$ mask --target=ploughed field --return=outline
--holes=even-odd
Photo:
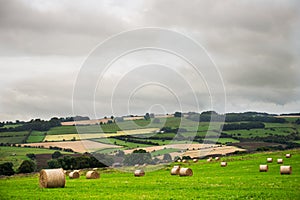
[[[39,188],[39,174],[34,174],[0,178],[0,199],[299,199],[300,195],[300,149],[295,150],[271,152],[222,157],[221,160],[228,163],[227,167],[220,167],[220,161],[207,162],[206,160],[201,160],[197,163],[173,163],[159,170],[150,172],[146,171],[146,175],[142,177],[134,177],[132,173],[127,173],[119,171],[115,169],[107,169],[99,170],[100,174],[100,179],[85,179],[84,175],[87,170],[82,170],[80,179],[72,179],[66,178],[66,183],[65,188]],[[170,170],[174,164],[192,168],[194,175],[186,177],[170,176]],[[276,163],[277,158],[283,158],[283,165],[288,165],[292,166],[292,175],[280,175],[279,168],[282,165]],[[269,172],[259,172],[259,164],[268,164],[269,168]],[[267,163],[266,160],[269,156],[273,158],[273,163]],[[292,153],[292,158],[285,158],[285,153]]]

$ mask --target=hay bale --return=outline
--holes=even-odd
[[[183,161],[182,159],[182,163],[187,163],[188,161],[184,159]]]
[[[212,160],[212,158],[208,158],[207,161],[207,162],[211,162]]]
[[[260,165],[259,167],[259,171],[262,172],[267,172],[268,170],[268,165]]]
[[[292,167],[290,166],[280,166],[280,172],[281,176],[283,174],[291,174],[292,172]]]
[[[98,168],[93,168],[93,172],[94,171],[98,170]]]
[[[193,162],[196,163],[198,162],[198,159],[193,159]]]
[[[180,159],[176,161],[180,163],[182,161]]]
[[[277,164],[283,164],[283,159],[277,159]]]
[[[221,162],[221,167],[226,167],[227,166],[227,162]]]
[[[144,170],[138,169],[140,170],[135,170],[134,173],[135,178],[136,177],[140,177],[145,175],[145,174]]]
[[[134,167],[137,167],[135,168],[139,167],[139,164],[135,164]]]
[[[60,169],[44,169],[40,171],[39,179],[39,183],[40,187],[45,188],[61,188],[65,187],[65,176],[64,171],[61,167]]]
[[[273,161],[273,159],[271,158],[267,158],[267,162],[270,163],[274,162]]]
[[[179,175],[180,167],[181,166],[174,166],[171,170],[171,175]]]
[[[100,178],[100,174],[98,172],[94,171],[88,171],[86,174],[86,179],[99,179]]]
[[[220,157],[215,157],[215,160],[218,161],[220,160]]]
[[[69,173],[69,178],[72,179],[76,179],[80,177],[80,175],[78,171],[73,171]]]
[[[180,168],[179,171],[179,175],[182,176],[193,176],[193,172],[192,169],[188,168]]]
[[[286,154],[285,157],[287,158],[291,158],[291,154]]]
[[[80,170],[74,170],[72,171],[80,173],[82,171]]]

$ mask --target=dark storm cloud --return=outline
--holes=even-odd
[[[227,111],[235,111],[254,110],[272,112],[297,112],[300,107],[300,54],[300,44],[298,39],[300,32],[300,1],[185,1],[181,0],[127,1],[116,0],[112,1],[55,1],[41,1],[31,0],[27,1],[3,0],[0,3],[0,55],[1,79],[0,120],[27,119],[40,116],[46,118],[56,115],[69,115],[72,111],[72,92],[77,74],[84,59],[95,46],[111,35],[134,28],[154,26],[176,30],[193,38],[203,45],[218,66],[223,77],[228,99]],[[136,106],[136,112],[143,112],[140,104]],[[198,93],[205,96],[207,92],[201,89]],[[117,98],[123,99],[127,96],[120,94]],[[184,69],[181,74],[189,74],[188,70]],[[200,105],[207,109],[206,101]],[[178,86],[174,80],[174,87]],[[176,107],[175,103],[169,107]],[[109,112],[102,115],[110,115]]]

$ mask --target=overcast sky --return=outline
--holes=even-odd
[[[70,1],[60,0],[43,1],[35,0],[0,0],[0,117],[0,121],[37,118],[49,119],[54,116],[70,116],[77,113],[72,110],[72,96],[74,87],[81,68],[94,48],[108,38],[121,32],[144,27],[156,27],[172,30],[192,38],[203,46],[217,66],[224,83],[226,99],[226,108],[214,106],[219,112],[230,112],[257,111],[275,113],[300,112],[300,5],[299,1],[234,1],[160,0],[132,0]],[[187,111],[198,107],[200,111],[212,109],[211,100],[204,80],[206,71],[202,71],[204,78],[193,77],[193,72],[185,61],[163,52],[142,51],[118,60],[114,64],[114,70],[108,71],[105,75],[103,83],[99,82],[95,89],[95,110],[97,118],[109,115],[141,114],[149,111],[170,113],[179,110]],[[196,86],[194,92],[200,100],[197,104],[191,100],[189,91],[184,88],[190,87],[187,79]],[[78,114],[86,114],[83,107]],[[135,70],[129,71],[133,65],[138,66]],[[110,80],[120,80],[114,83]],[[156,83],[146,85],[152,81]]]

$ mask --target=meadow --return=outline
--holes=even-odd
[[[295,150],[271,152],[224,157],[220,160],[229,162],[227,167],[220,167],[220,163],[215,161],[208,163],[204,160],[201,160],[197,163],[173,163],[164,167],[160,170],[149,172],[143,177],[134,177],[132,173],[127,173],[111,169],[104,169],[99,171],[101,175],[100,179],[89,180],[82,176],[78,179],[72,179],[66,178],[66,184],[65,188],[44,189],[39,187],[38,182],[38,174],[20,175],[0,179],[0,189],[1,199],[299,199],[300,193],[300,149]],[[273,159],[284,158],[284,165],[291,165],[293,169],[292,175],[280,175],[279,170],[280,165],[275,162],[269,164],[269,172],[259,172],[258,168],[260,164],[266,164],[266,157],[273,157]],[[193,170],[194,175],[190,177],[171,176],[170,173],[171,166],[178,165],[189,167]],[[292,153],[292,157],[288,159],[284,157],[285,153]]]

